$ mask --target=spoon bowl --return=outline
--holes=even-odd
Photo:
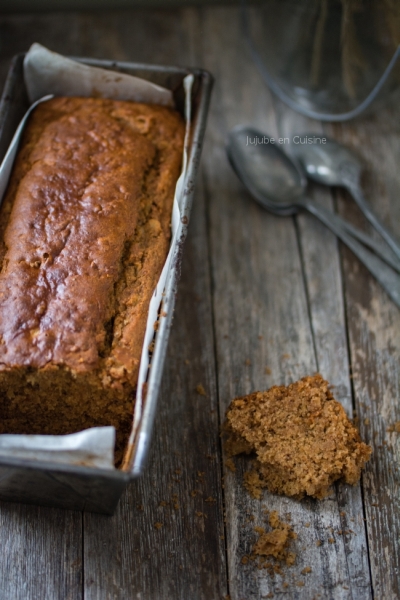
[[[400,277],[383,260],[368,250],[354,238],[358,237],[382,256],[373,240],[330,211],[325,209],[305,195],[306,180],[298,164],[286,155],[278,146],[271,142],[271,138],[250,127],[238,126],[229,133],[226,146],[227,155],[234,170],[244,185],[261,206],[278,215],[293,215],[301,209],[305,209],[318,218],[345,243],[378,280],[396,304],[400,307]]]
[[[350,169],[351,170],[353,178],[359,180],[362,170],[362,165],[359,159],[347,148],[332,139],[325,137],[326,143],[318,143],[296,144],[292,146],[293,155],[298,159],[307,174],[309,178],[323,185],[332,186],[346,186]],[[313,139],[312,135],[301,135],[299,139]]]
[[[370,223],[388,244],[395,255],[400,261],[400,243],[378,218],[364,197],[360,183],[360,178],[362,170],[362,164],[352,151],[333,139],[325,138],[326,143],[312,144],[297,144],[292,146],[293,153],[299,161],[310,179],[327,186],[341,186],[347,188],[363,213]],[[299,136],[299,139],[313,139],[311,134]]]
[[[305,191],[307,183],[303,173],[297,163],[293,161],[277,146],[270,142],[271,138],[250,127],[238,126],[229,132],[226,148],[228,157],[232,167],[243,184],[257,201],[265,208],[274,213],[282,215],[293,215],[300,209],[297,205]]]

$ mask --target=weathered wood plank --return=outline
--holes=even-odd
[[[169,8],[174,8],[187,4],[187,0],[88,0],[35,0],[34,5],[28,0],[2,0],[2,10],[9,13],[33,11],[50,11],[56,9],[62,11],[80,10],[93,11],[112,9],[129,9],[143,7],[156,9]],[[221,0],[191,0],[190,4],[208,5],[219,4]],[[224,0],[224,4],[238,4],[238,0]]]
[[[203,64],[216,74],[215,102],[211,115],[205,162],[209,201],[214,287],[214,307],[217,341],[218,374],[221,415],[233,397],[275,384],[287,383],[319,369],[338,386],[339,397],[351,407],[341,282],[336,239],[327,237],[318,224],[303,217],[298,219],[302,249],[311,263],[304,275],[295,227],[292,218],[281,219],[267,214],[250,200],[227,165],[223,145],[226,134],[233,125],[249,121],[275,137],[286,134],[283,110],[279,123],[272,99],[255,71],[240,40],[238,14],[230,9],[207,10],[203,29],[208,32]],[[368,598],[370,594],[364,525],[361,517],[351,528],[359,534],[361,543],[345,540],[339,533],[344,527],[342,512],[345,504],[350,519],[362,509],[359,491],[334,492],[323,502],[304,501],[300,503],[265,493],[263,503],[252,500],[242,488],[242,476],[247,467],[245,459],[241,459],[237,473],[225,475],[225,498],[227,514],[228,558],[231,597],[236,600],[266,597],[270,593],[278,593],[291,598],[309,598],[318,593],[327,598]],[[249,553],[256,537],[252,527],[262,524],[263,506],[283,514],[291,512],[293,526],[300,536],[295,544],[298,555],[296,566],[285,571],[287,589],[279,575],[273,580],[251,562],[244,566],[240,559]],[[300,573],[306,565],[314,569],[307,576]],[[322,242],[328,252],[322,255],[317,246]],[[307,305],[307,293],[310,298],[310,321]],[[329,287],[331,294],[322,291]],[[255,521],[248,521],[251,513]]]
[[[399,400],[400,392],[400,312],[366,270],[348,250],[343,248],[346,297],[346,305],[353,383],[357,413],[363,438],[373,446],[373,454],[363,478],[364,500],[372,579],[376,598],[392,600],[400,596],[400,573],[399,453],[398,434],[387,431],[393,423],[400,420]],[[397,164],[400,151],[399,107],[393,107],[357,122],[332,128],[336,137],[353,148],[365,160],[366,168],[364,187],[368,199],[384,222],[400,238],[399,215],[400,178]],[[347,195],[339,193],[340,213],[360,227],[366,223],[362,216]]]
[[[80,512],[40,507],[33,507],[9,503],[0,503],[0,544],[2,549],[0,565],[0,598],[16,600],[36,600],[40,598],[44,600],[80,600],[82,596],[82,516]]]
[[[346,320],[338,241],[327,229],[312,216],[305,214],[300,214],[297,219],[299,230],[301,251],[318,369],[333,386],[336,399],[342,403],[348,415],[353,417],[353,405],[346,331]],[[363,518],[363,502],[360,484],[356,487],[337,485],[336,492],[342,532],[351,529],[354,534],[342,536],[341,541],[344,545],[349,579],[353,598],[368,599],[372,594],[368,560],[368,546],[365,525]],[[323,134],[322,126],[293,112],[280,103],[278,107],[283,135],[288,136],[293,147],[293,139],[296,134],[313,131],[318,135]],[[320,186],[310,185],[307,192],[315,201],[330,210],[334,210],[331,191]]]

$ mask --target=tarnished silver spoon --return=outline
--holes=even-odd
[[[301,209],[305,209],[318,218],[346,244],[381,284],[393,301],[400,307],[400,277],[392,268],[381,259],[358,242],[344,227],[345,221],[330,211],[325,209],[317,204],[305,195],[306,182],[301,170],[277,145],[268,144],[263,141],[269,137],[251,127],[237,126],[228,135],[226,148],[229,161],[239,178],[252,195],[264,208],[278,215],[289,215],[297,213]]]
[[[324,136],[327,143],[309,144],[294,144],[291,149],[294,155],[302,165],[309,178],[323,185],[344,187],[348,190],[367,219],[380,234],[400,261],[400,244],[382,223],[373,211],[364,196],[360,183],[360,178],[363,168],[362,164],[352,151],[335,140]],[[314,134],[304,134],[298,138],[312,138]]]

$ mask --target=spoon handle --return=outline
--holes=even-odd
[[[400,308],[400,278],[396,272],[377,256],[366,248],[350,235],[342,226],[338,217],[331,212],[316,204],[305,197],[302,206],[319,219],[343,242],[347,245],[383,287],[395,304]]]
[[[378,241],[354,226],[349,222],[343,219],[337,215],[332,213],[334,218],[341,227],[342,227],[355,238],[360,241],[369,248],[378,256],[399,273],[400,273],[400,261],[385,244],[384,246],[381,241]]]
[[[400,244],[382,223],[375,214],[366,200],[359,183],[355,181],[345,181],[345,186],[351,194],[359,207],[373,227],[377,230],[400,260]]]

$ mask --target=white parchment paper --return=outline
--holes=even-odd
[[[107,469],[114,469],[114,463],[115,427],[109,426],[92,428],[84,431],[72,434],[55,436],[49,435],[28,435],[6,434],[0,435],[0,456],[59,463],[69,464]]]
[[[147,81],[133,76],[96,67],[89,66],[79,63],[49,50],[35,42],[31,47],[24,60],[24,77],[29,99],[33,103],[44,95],[97,97],[159,104],[167,106],[174,106],[173,96],[171,91]]]
[[[119,100],[126,100],[174,106],[172,92],[145,80],[136,77],[82,64],[50,51],[39,44],[34,43],[24,59],[24,76],[30,102],[46,101],[45,96],[60,95],[64,96],[103,97]],[[100,468],[113,468],[115,433],[114,427],[96,427],[74,434],[64,436],[0,434],[0,456],[9,456],[25,458],[29,460],[43,460],[58,463],[93,466]],[[143,394],[144,384],[147,378],[150,360],[148,348],[154,337],[154,327],[173,255],[181,233],[182,226],[179,209],[186,178],[187,152],[190,129],[190,120],[191,90],[193,82],[193,75],[188,75],[184,81],[186,97],[185,108],[186,130],[181,174],[176,185],[171,225],[172,231],[172,239],[168,256],[150,303],[147,323],[140,365],[132,431],[130,438],[131,445],[139,428],[143,409]],[[24,124],[27,120],[25,116],[12,142],[0,169],[0,203],[5,190]]]

